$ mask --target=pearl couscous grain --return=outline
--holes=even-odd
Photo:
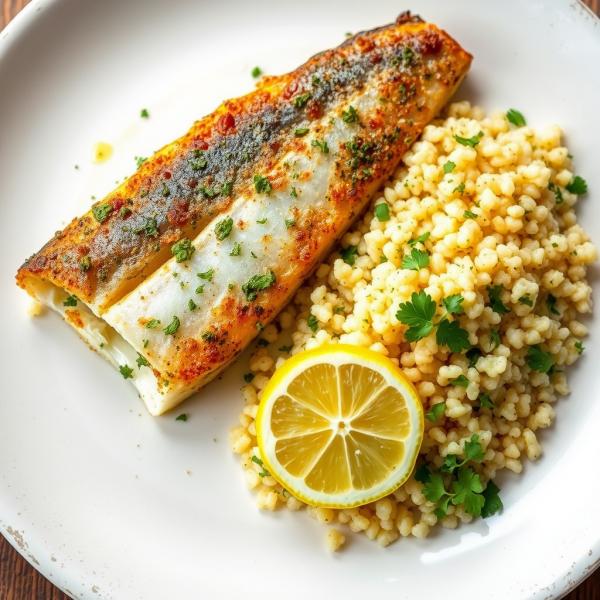
[[[404,157],[402,165],[374,201],[365,216],[342,240],[342,249],[355,248],[350,252],[334,252],[261,336],[263,340],[249,361],[253,380],[242,388],[244,403],[239,425],[230,431],[232,451],[240,453],[248,487],[256,490],[258,506],[272,511],[282,504],[295,511],[304,506],[268,474],[261,465],[254,422],[257,406],[270,376],[290,355],[328,343],[356,344],[380,352],[400,366],[416,387],[426,412],[441,402],[445,407],[436,422],[426,421],[419,462],[438,470],[448,455],[464,458],[464,445],[476,433],[486,457],[471,466],[485,484],[504,468],[520,474],[524,458],[535,460],[543,453],[536,432],[553,424],[556,396],[569,393],[564,367],[575,362],[584,350],[581,341],[588,328],[578,320],[578,314],[592,312],[591,289],[586,279],[586,266],[597,259],[597,251],[577,221],[574,209],[578,196],[567,190],[574,178],[568,150],[561,145],[561,130],[556,124],[538,132],[529,127],[512,128],[502,112],[485,117],[483,110],[464,101],[448,106],[445,119],[431,123]],[[392,495],[362,507],[340,510],[307,507],[307,512],[322,523],[345,524],[352,532],[363,532],[384,547],[402,536],[426,537],[437,523],[450,530],[473,519],[463,506],[449,504],[446,516],[439,520],[414,474]],[[435,333],[410,344],[405,340],[406,327],[395,317],[400,305],[421,289],[437,303],[451,295],[461,294],[464,313],[458,317],[474,353],[455,353],[437,343]],[[527,357],[528,349],[537,345],[552,356],[553,366],[547,373],[531,369]],[[428,264],[416,270],[403,268],[403,260],[415,247],[428,254]],[[336,529],[328,530],[327,547],[336,551],[346,539]],[[379,221],[373,209],[382,202],[389,206],[390,220]],[[292,346],[282,347],[278,336],[291,332]],[[460,144],[454,136],[478,141],[473,146]],[[494,406],[480,406],[481,394],[486,394]],[[489,297],[492,287],[497,291],[496,301]]]

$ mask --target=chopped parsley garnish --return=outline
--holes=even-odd
[[[187,417],[186,413],[183,413],[178,416],[177,416],[175,420],[178,421],[186,422],[187,421]]]
[[[452,193],[456,193],[457,192],[461,194],[461,196],[464,192],[465,188],[465,184],[461,182],[453,191]],[[465,212],[467,212],[466,210]]]
[[[234,242],[234,246],[229,255],[232,256],[240,256],[241,254],[241,243],[237,242]]]
[[[479,405],[480,406],[476,407],[480,409],[486,407],[495,408],[495,404],[487,393],[481,393],[478,397]]]
[[[312,140],[311,145],[314,147],[319,147],[324,154],[330,153],[329,152],[329,148],[326,141],[316,140]]]
[[[137,365],[139,370],[142,366],[150,367],[150,364],[145,357],[138,353],[138,357],[136,360]]]
[[[573,180],[569,184],[565,186],[565,189],[571,193],[578,195],[584,195],[587,191],[587,184],[585,180],[579,176],[575,176]]]
[[[252,258],[256,259],[257,257],[257,255],[252,251],[251,250],[250,254]]]
[[[198,149],[194,149],[193,154],[193,158],[196,160],[188,159],[188,162],[192,170],[196,171],[206,167],[207,163],[206,159],[204,158],[204,154],[202,150]]]
[[[190,298],[188,302],[188,309],[189,307],[190,311],[194,311],[197,307],[197,305],[194,301],[194,300]]]
[[[166,197],[170,196],[170,190],[166,184],[167,183],[163,181],[162,184],[162,193],[161,191],[162,196]]]
[[[264,468],[264,464],[263,461],[256,456],[252,456],[252,462],[253,462],[259,465],[264,470],[258,475],[261,477],[270,476],[270,473]]]
[[[404,46],[402,52],[402,57],[403,63],[405,66],[409,64],[412,59],[414,55],[414,53],[412,49],[408,46]]]
[[[547,307],[549,311],[553,314],[557,316],[560,316],[560,312],[556,309],[557,298],[553,295],[552,294],[548,294],[546,302]]]
[[[314,333],[317,331],[318,327],[318,321],[317,319],[314,315],[310,315],[310,316],[307,321],[307,324],[310,329]]]
[[[149,344],[149,340],[145,339],[144,341],[143,339],[143,347],[146,348],[147,348],[148,344]]]
[[[127,365],[119,365],[119,370],[124,379],[133,378],[133,369],[131,368]]]
[[[311,79],[311,81],[312,85],[318,87],[322,82],[320,78],[318,76],[314,75],[313,75]]]
[[[461,374],[459,377],[451,379],[448,380],[450,384],[455,385],[462,387],[466,389],[469,385],[469,381],[467,377],[465,375]]]
[[[286,228],[290,228],[295,226],[296,225],[296,221],[292,219],[286,219],[285,222]]]
[[[490,338],[493,345],[494,346],[490,349],[492,350],[496,348],[500,345],[501,341],[501,339],[499,330],[490,329]]]
[[[305,106],[308,102],[312,96],[310,93],[305,93],[307,94],[300,95],[294,98],[293,102],[294,104],[297,108],[301,108]]]
[[[79,267],[82,272],[85,272],[89,270],[92,266],[92,262],[90,256],[86,254],[80,259],[79,263]]]
[[[176,262],[180,263],[190,259],[196,250],[191,241],[187,238],[183,238],[180,240],[171,247],[171,251],[172,255],[176,257]]]
[[[555,200],[557,205],[562,204],[563,200],[562,192],[560,188],[551,182],[548,185],[548,189],[553,192],[554,192],[555,196]]]
[[[526,125],[526,122],[524,117],[520,112],[515,109],[509,109],[506,114],[507,120],[514,125],[518,127],[522,127]]]
[[[297,192],[295,187],[292,187],[290,194],[291,197],[297,198],[298,196]]]
[[[458,353],[470,348],[467,331],[461,328],[458,321],[449,321],[446,314],[436,323],[432,322],[436,312],[436,304],[430,296],[422,290],[418,293],[412,293],[411,301],[399,304],[399,309],[396,315],[397,320],[404,324],[409,326],[405,334],[405,339],[410,342],[414,342],[424,338],[437,326],[436,340],[439,345],[447,345],[453,353]]]
[[[440,402],[441,403],[434,404],[429,411],[425,413],[425,417],[432,423],[436,423],[439,417],[445,412],[446,408],[446,403]]]
[[[197,277],[201,279],[208,280],[206,281],[212,282],[213,275],[214,273],[214,269],[209,269],[208,271],[201,273],[197,273]]]
[[[412,248],[410,255],[404,255],[402,262],[402,268],[405,269],[418,271],[422,268],[426,268],[429,264],[429,254],[425,251],[420,250],[416,248]]]
[[[262,338],[258,340],[257,345],[258,346],[263,347],[267,347],[269,344],[270,343],[266,340]]]
[[[256,192],[262,194],[270,194],[272,190],[271,184],[268,178],[264,176],[258,175],[254,175],[254,179],[253,177]]]
[[[554,357],[548,352],[543,351],[538,344],[528,347],[526,359],[530,368],[541,373],[548,373],[554,365]]]
[[[519,303],[526,305],[526,306],[533,307],[533,302],[530,297],[530,294],[528,293],[518,299]]]
[[[390,221],[390,211],[389,206],[386,202],[378,204],[374,208],[374,214],[380,222]]]
[[[345,249],[342,249],[339,251],[342,258],[345,263],[351,266],[355,265],[355,256],[359,249],[355,246],[349,246]]]
[[[128,215],[132,213],[131,209],[127,207],[123,206],[125,207],[121,207],[120,212],[120,216],[123,218],[127,217]]]
[[[244,379],[246,383],[251,383],[254,378],[255,378],[255,374],[253,373],[247,373],[245,374],[244,375]]]
[[[242,286],[242,290],[246,296],[248,301],[254,301],[257,297],[257,292],[267,289],[275,283],[276,277],[273,271],[269,271],[266,275],[254,275]]]
[[[579,355],[581,355],[585,349],[581,341],[579,341],[575,343],[574,346],[577,351]]]
[[[216,340],[217,337],[215,333],[208,331],[206,331],[202,333],[201,338],[210,343]]]
[[[97,205],[92,207],[92,212],[95,219],[100,223],[104,222],[108,217],[108,215],[112,212],[113,208],[110,204],[103,204]]]
[[[359,122],[359,118],[357,113],[355,109],[351,105],[348,107],[348,111],[342,110],[342,117],[344,122],[349,123],[354,123]]]
[[[204,285],[201,285],[197,287],[195,291],[196,294],[202,294],[204,291]]]
[[[484,518],[491,516],[503,508],[503,504],[498,494],[500,490],[494,482],[490,480],[482,494],[484,498],[484,505],[481,511],[481,516]]]
[[[473,434],[469,440],[464,443],[464,453],[465,457],[463,461],[459,463],[456,455],[447,455],[440,470],[443,473],[453,473],[455,469],[463,467],[468,461],[478,462],[482,462],[485,457],[485,454],[480,443],[478,434]]]
[[[466,352],[466,357],[469,361],[469,368],[475,367],[479,358],[484,355],[478,347],[474,347]]]
[[[279,351],[283,352],[290,353],[293,348],[293,345],[289,345],[287,346],[283,346],[278,349]]]
[[[456,166],[456,164],[455,163],[451,161],[448,161],[444,164],[443,169],[445,174],[447,174],[451,173]]]
[[[233,219],[229,217],[218,222],[215,227],[215,233],[217,240],[221,241],[227,238],[231,234],[233,226]]]
[[[465,504],[465,512],[474,516],[480,516],[486,499],[481,495],[483,488],[478,474],[473,471],[471,467],[463,468],[457,470],[457,479],[452,482],[453,493],[446,491],[442,475],[438,473],[431,474],[429,480],[423,488],[422,493],[430,502],[439,503],[438,507],[434,510],[434,514],[441,520],[446,516],[449,502],[455,505]]]
[[[180,321],[178,317],[177,316],[173,316],[173,318],[172,322],[163,329],[163,333],[166,335],[174,335],[178,330],[180,326]]]
[[[257,66],[253,68],[251,72],[252,77],[257,78],[261,76],[262,74],[262,70]]]
[[[453,136],[456,141],[460,144],[473,148],[480,143],[480,138],[484,135],[480,131],[477,135],[470,138],[464,138],[460,136],[456,135]]]
[[[143,232],[147,235],[151,237],[157,237],[159,233],[158,230],[157,220],[153,217],[147,219],[146,223],[144,226],[134,229],[133,232],[137,234]]]
[[[221,195],[223,196],[227,196],[231,195],[232,190],[233,186],[233,181],[225,181],[221,189]]]
[[[64,301],[63,302],[63,306],[68,307],[73,307],[77,305],[78,299],[75,295],[71,295]]]
[[[297,137],[301,137],[305,135],[309,132],[309,128],[299,128],[294,131],[294,135]]]
[[[489,295],[489,302],[491,307],[493,311],[501,315],[507,313],[510,309],[505,306],[501,300],[500,296],[504,288],[502,284],[496,286],[492,286],[488,285],[486,289]]]
[[[346,310],[344,306],[339,306],[333,309],[333,313],[336,314],[345,313],[345,309]]]
[[[149,113],[147,109],[142,109],[140,115],[140,116],[144,118],[148,118],[149,117]]]
[[[265,217],[261,219],[256,221],[259,224],[265,224],[267,221],[268,220],[267,217]]]
[[[161,322],[161,321],[156,319],[152,319],[146,323],[146,328],[149,329],[153,329],[157,327]]]
[[[429,238],[431,234],[430,232],[426,232],[420,236],[412,239],[407,242],[409,246],[414,246],[419,243],[423,243]]]
[[[463,216],[467,219],[474,219],[478,218],[479,215],[476,213],[466,210],[465,210],[463,214]]]
[[[146,157],[137,157],[137,156],[133,158],[136,160],[136,165],[138,169],[149,159]]]
[[[443,299],[442,302],[446,310],[450,314],[463,314],[464,310],[462,306],[464,299],[461,294],[454,294]]]

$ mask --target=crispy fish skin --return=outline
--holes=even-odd
[[[471,58],[452,38],[432,25],[403,14],[396,24],[357,35],[337,49],[322,54],[310,60],[310,79],[290,93],[294,113],[308,110],[308,103],[314,99],[319,107],[318,114],[292,125],[292,131],[284,134],[274,159],[261,163],[253,178],[242,185],[226,212],[216,217],[191,241],[195,251],[189,259],[178,264],[173,258],[105,312],[103,318],[149,363],[157,376],[156,393],[140,392],[153,415],[166,411],[210,381],[238,355],[283,306],[328,253],[385,180],[391,176],[408,147],[451,96],[470,66]],[[224,239],[219,233],[224,221],[230,221],[230,231]],[[301,108],[293,104],[294,98],[303,98]],[[297,124],[308,131],[293,132]],[[149,329],[147,324],[159,322],[160,326]],[[321,87],[327,87],[322,98]],[[194,289],[200,283],[201,293]]]
[[[377,111],[364,122],[366,140],[390,134],[389,127],[409,115],[410,109],[434,83],[442,85],[447,99],[468,68],[471,57],[445,33],[405,12],[395,24],[355,35],[337,48],[321,53],[288,75],[263,78],[255,91],[243,97],[227,101],[213,113],[195,123],[189,132],[148,159],[136,173],[83,216],[75,219],[18,270],[17,283],[32,295],[36,294],[35,280],[44,280],[78,297],[99,316],[135,288],[170,258],[172,245],[183,237],[194,238],[216,215],[226,213],[236,198],[252,190],[254,173],[270,172],[290,149],[302,144],[295,132],[312,126],[368,86],[371,78],[385,75],[386,85],[381,91],[393,98],[395,109]],[[441,104],[426,101],[412,126],[405,124],[401,129],[400,138],[390,151],[393,157],[382,161],[370,181],[381,181],[399,159],[402,139],[415,137]],[[364,196],[364,185],[360,182],[347,190],[346,202],[362,206],[355,198]],[[405,86],[404,105],[396,92],[401,85]],[[403,48],[415,53],[410,58]]]

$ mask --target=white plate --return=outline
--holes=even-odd
[[[0,36],[0,166],[2,324],[0,430],[0,530],[50,580],[75,598],[146,600],[248,597],[300,598],[308,596],[423,598],[444,593],[446,598],[515,600],[558,597],[592,571],[600,556],[600,397],[596,364],[600,349],[600,319],[595,317],[583,360],[570,373],[572,395],[558,402],[556,424],[541,435],[545,455],[521,476],[509,475],[502,480],[503,514],[450,531],[439,529],[426,540],[407,539],[383,550],[363,536],[351,536],[343,552],[331,556],[323,546],[326,529],[300,512],[259,513],[226,440],[228,428],[236,422],[244,359],[202,394],[180,407],[190,420],[176,423],[177,411],[160,418],[149,417],[133,389],[52,314],[34,320],[26,316],[28,299],[12,282],[18,265],[60,227],[135,169],[134,156],[145,156],[185,132],[193,121],[214,109],[221,100],[252,89],[251,68],[258,64],[269,74],[292,69],[316,52],[342,42],[345,33],[390,22],[404,6],[393,1],[367,2],[308,0],[291,3],[264,0],[229,2],[182,0],[36,0]],[[490,109],[518,108],[535,127],[558,121],[563,127],[579,173],[586,177],[591,191],[581,201],[578,215],[597,245],[600,241],[600,172],[598,168],[600,23],[584,6],[572,1],[414,0],[409,8],[446,29],[475,56],[472,71],[459,94]],[[115,144],[115,156],[101,167],[90,164],[91,148],[99,139]],[[149,109],[150,119],[139,118],[141,108]],[[597,289],[598,269],[590,272]]]

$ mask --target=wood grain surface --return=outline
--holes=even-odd
[[[63,593],[54,586],[38,572],[0,535],[0,600],[70,600],[69,596]],[[563,600],[600,600],[600,569],[599,569],[567,595]],[[31,0],[0,0],[1,5],[0,16],[0,32],[7,23]],[[596,14],[600,14],[600,0],[583,0]]]

